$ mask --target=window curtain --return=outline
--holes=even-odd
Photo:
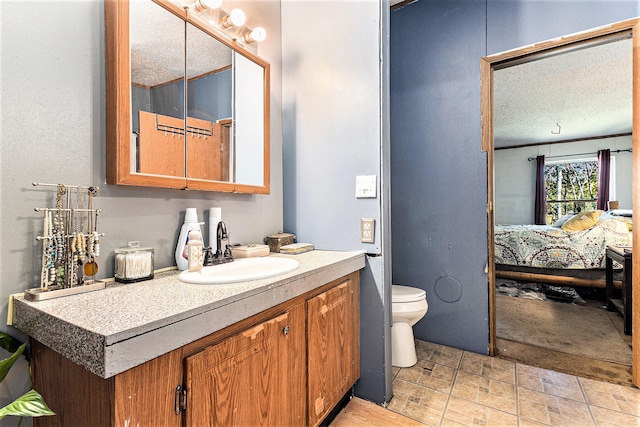
[[[546,202],[545,179],[545,155],[539,155],[536,159],[536,182],[535,205],[535,214],[534,223],[538,225],[546,225]]]
[[[596,208],[600,210],[607,210],[607,203],[609,198],[610,180],[610,149],[605,149],[598,151],[598,191]]]

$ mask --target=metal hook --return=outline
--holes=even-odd
[[[557,123],[558,131],[556,132],[555,133],[552,129],[551,133],[553,134],[557,134],[556,135],[560,134],[561,130],[561,125],[560,127],[559,123]]]

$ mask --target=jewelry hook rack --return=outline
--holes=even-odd
[[[53,187],[57,188],[54,207],[37,207],[33,210],[43,214],[43,233],[34,238],[42,244],[42,264],[40,278],[40,287],[26,290],[25,298],[32,301],[48,299],[105,288],[104,282],[97,281],[95,276],[98,271],[97,259],[100,254],[100,238],[106,234],[98,232],[97,221],[103,209],[93,208],[93,199],[98,196],[99,188],[94,186],[85,186],[32,182],[33,186]]]

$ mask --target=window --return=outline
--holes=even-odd
[[[545,164],[545,185],[547,205],[547,224],[552,224],[559,218],[568,213],[574,213],[584,210],[595,210],[598,191],[598,162],[596,157],[576,160],[564,161],[552,161]]]

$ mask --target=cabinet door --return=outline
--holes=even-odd
[[[185,416],[186,426],[218,426],[299,425],[304,424],[306,410],[305,403],[305,347],[304,304],[299,304],[287,312],[236,335],[185,359],[187,398]]]
[[[114,426],[151,427],[157,426],[170,427],[179,427],[182,423],[181,417],[175,413],[175,387],[182,382],[182,354],[179,349],[165,354],[117,375],[115,379]],[[78,425],[99,425],[86,422]]]
[[[359,377],[359,321],[357,276],[351,275],[329,290],[307,301],[308,366],[308,425],[315,426],[329,413]]]

